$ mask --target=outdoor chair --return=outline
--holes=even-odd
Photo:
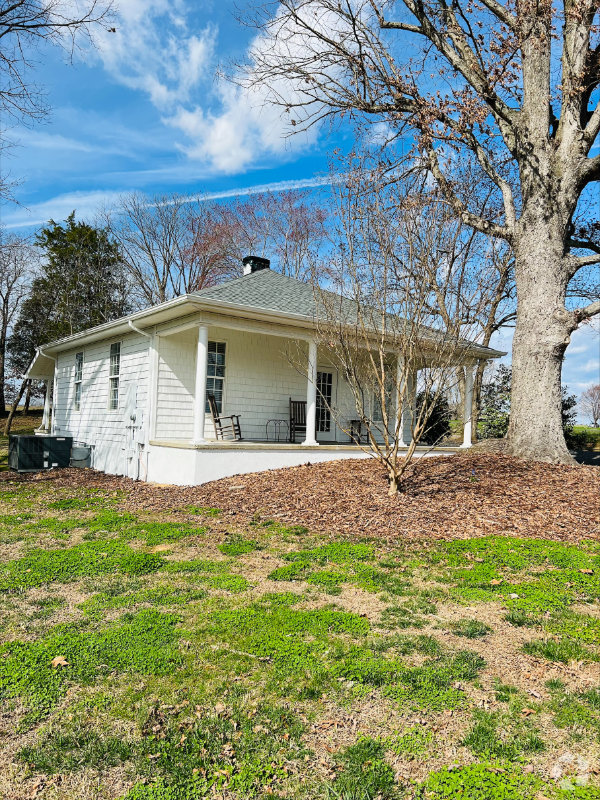
[[[296,443],[296,434],[303,434],[306,438],[306,411],[307,405],[306,401],[299,401],[293,400],[290,396],[289,401],[289,416],[290,420],[289,424],[290,436],[290,443]]]
[[[239,420],[241,415],[220,416],[217,405],[216,399],[213,394],[208,393],[207,396],[217,440],[242,440],[241,431]]]
[[[350,428],[349,437],[351,442],[358,445],[363,444],[368,444],[369,440],[367,431],[363,433],[361,420],[350,420]]]

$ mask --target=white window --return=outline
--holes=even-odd
[[[81,406],[82,384],[83,367],[84,359],[84,352],[80,352],[76,354],[75,361],[75,379],[74,402],[74,407],[75,411],[80,411]]]
[[[118,410],[119,406],[119,388],[120,370],[121,342],[111,344],[110,351],[109,387],[109,410]]]
[[[218,412],[222,414],[223,408],[223,396],[225,375],[226,349],[226,344],[223,342],[208,341],[207,389],[207,395],[212,393],[215,397]],[[206,413],[210,413],[210,410],[207,398],[206,407]]]

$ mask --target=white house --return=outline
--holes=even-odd
[[[40,433],[64,435],[92,447],[92,466],[99,470],[155,482],[188,485],[199,484],[222,477],[311,462],[367,456],[337,427],[318,396],[317,386],[337,408],[351,403],[350,389],[316,344],[315,299],[310,285],[270,270],[265,259],[245,258],[245,275],[224,284],[186,295],[120,319],[40,347],[27,375],[52,385],[52,409],[49,390]],[[206,398],[208,392],[215,396],[221,415],[240,415],[242,441],[217,441]],[[298,443],[288,441],[289,399],[306,401],[306,433]],[[464,360],[468,392],[472,392],[473,369],[478,360],[501,357],[500,352],[472,343]],[[308,378],[293,367],[285,351],[288,346],[300,347],[307,360]],[[404,408],[403,433],[410,440],[411,423],[410,410]],[[465,420],[465,446],[470,446],[470,419]]]

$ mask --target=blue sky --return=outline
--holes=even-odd
[[[79,217],[91,217],[97,207],[132,189],[151,193],[182,192],[222,196],[271,185],[307,186],[318,182],[327,171],[327,152],[345,143],[343,132],[314,131],[286,139],[286,125],[274,110],[262,106],[260,95],[245,95],[231,83],[214,80],[219,63],[242,58],[255,33],[236,22],[234,2],[226,0],[119,0],[120,17],[116,34],[102,34],[99,50],[66,64],[57,49],[40,53],[38,77],[48,90],[53,113],[47,124],[11,131],[20,144],[4,160],[4,167],[22,182],[16,193],[22,207],[5,205],[1,210],[3,223],[10,229],[29,230],[50,218],[63,219],[75,208]],[[576,394],[600,380],[600,341],[597,319],[593,330],[588,326],[574,333],[565,364],[564,380]],[[510,350],[511,331],[499,338],[497,346]]]

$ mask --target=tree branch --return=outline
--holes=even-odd
[[[516,29],[517,25],[517,20],[515,16],[509,12],[496,0],[482,0],[483,4],[501,21],[512,29]]]
[[[490,86],[486,73],[478,61],[478,57],[463,36],[458,35],[458,31],[462,32],[454,14],[450,12],[455,23],[453,41],[454,47],[451,47],[427,15],[423,4],[417,0],[403,0],[405,6],[419,22],[423,30],[423,34],[427,37],[441,54],[445,57],[452,67],[458,71],[492,111],[497,119],[501,120],[512,128],[519,113],[507,105]]]
[[[406,31],[416,33],[421,35],[425,35],[423,28],[419,26],[411,25],[399,22],[390,21],[386,21],[382,18],[380,22],[380,27],[383,29],[390,29]]]
[[[587,249],[591,250],[595,253],[600,253],[600,245],[588,240],[582,241],[575,240],[571,238],[572,239],[567,240],[567,246],[571,249],[575,248],[578,249]]]
[[[579,171],[579,184],[582,189],[584,187],[589,183],[594,181],[600,179],[600,155],[592,158],[585,159]]]
[[[579,270],[587,266],[600,263],[600,250],[596,254],[588,256],[579,257],[571,255],[567,255],[567,272],[569,279],[573,278]]]
[[[574,313],[575,317],[578,322],[584,321],[591,318],[596,315],[600,314],[600,300],[592,303],[582,308],[576,309]]]
[[[511,232],[507,227],[499,225],[483,218],[469,211],[463,201],[458,198],[453,191],[441,169],[437,155],[433,146],[430,144],[425,146],[427,153],[431,171],[439,185],[442,192],[452,207],[464,223],[479,231],[491,236],[504,239],[510,242],[512,237]]]

